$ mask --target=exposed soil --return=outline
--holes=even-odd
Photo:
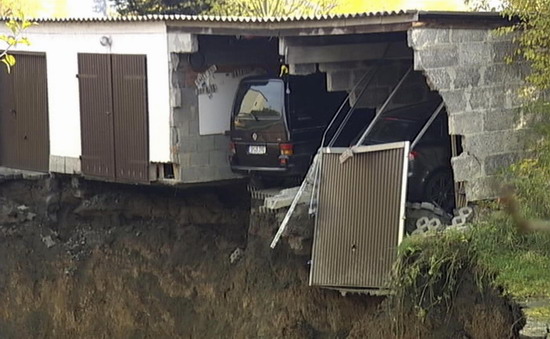
[[[0,185],[0,323],[0,338],[347,338],[395,338],[393,319],[386,313],[383,298],[358,295],[341,296],[339,292],[308,287],[308,256],[294,254],[284,242],[273,251],[268,246],[276,226],[272,216],[259,217],[255,213],[249,230],[250,202],[244,185],[236,184],[219,187],[183,189],[133,186],[88,182],[77,183],[66,178],[44,181],[11,181]],[[494,291],[488,291],[483,298],[470,282],[471,291],[466,283],[451,317],[433,316],[428,324],[418,324],[411,315],[406,315],[405,338],[506,338],[516,317],[511,306]],[[229,258],[237,248],[242,249],[242,256]]]

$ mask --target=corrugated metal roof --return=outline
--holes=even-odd
[[[415,14],[419,12],[415,10],[402,10],[398,11],[392,11],[372,12],[348,14],[338,14],[311,16],[289,17],[232,17],[200,15],[196,16],[175,14],[160,15],[128,16],[96,17],[78,17],[56,18],[49,17],[35,18],[26,18],[29,20],[35,22],[80,23],[93,22],[146,22],[155,21],[178,22],[218,22],[257,23],[297,22],[310,21],[341,20],[380,17],[386,17]],[[8,17],[0,17],[1,22],[11,19]]]

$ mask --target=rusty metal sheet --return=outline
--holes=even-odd
[[[115,55],[112,58],[113,99],[114,119],[115,151],[116,176],[117,181],[142,183],[149,183],[149,157],[147,95],[146,60],[144,55]]]
[[[0,106],[1,114],[0,121],[1,125],[0,130],[0,162],[3,166],[21,169],[47,172],[49,168],[49,133],[46,59],[43,54],[27,53],[16,55],[17,62],[9,75],[3,69],[0,78]]]
[[[403,142],[382,145],[357,147],[352,156],[341,163],[341,155],[347,149],[323,149],[321,162],[317,217],[315,228],[310,279],[310,285],[340,288],[364,288],[375,289],[387,287],[387,280],[397,253],[397,247],[403,236],[405,201],[409,142]]]
[[[111,71],[111,64],[110,55],[94,54],[78,54],[80,105],[81,127],[82,154],[81,161],[82,173],[89,176],[115,179],[115,174],[114,140]]]

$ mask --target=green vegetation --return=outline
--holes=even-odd
[[[10,32],[9,34],[0,34],[0,60],[6,67],[8,72],[10,72],[11,68],[15,65],[16,61],[15,57],[13,55],[9,54],[9,50],[19,44],[29,45],[30,43],[28,39],[21,36],[24,30],[33,25],[34,24],[26,20],[23,16],[19,16],[22,18],[14,18],[7,21],[6,25]],[[6,12],[7,16],[11,14],[11,12]]]
[[[469,230],[464,232],[450,231],[410,237],[404,240],[400,247],[399,258],[395,266],[393,284],[396,291],[398,306],[403,304],[405,298],[411,298],[417,315],[422,319],[429,312],[437,307],[445,307],[448,311],[452,305],[462,279],[469,275],[483,292],[489,286],[502,287],[505,294],[520,302],[528,300],[550,299],[550,125],[543,123],[538,131],[540,136],[531,148],[532,156],[515,164],[501,175],[503,180],[514,187],[514,199],[519,207],[516,212],[512,212],[497,202],[490,202],[479,205],[480,214]],[[545,103],[528,108],[536,111],[535,115],[544,120],[550,110]],[[542,307],[529,310],[529,315],[536,317],[550,316],[550,307]]]
[[[550,41],[548,37],[550,34],[550,1],[546,0],[508,0],[504,2],[504,9],[503,13],[510,18],[516,17],[520,19],[515,25],[501,29],[501,33],[509,33],[514,32],[519,33],[516,37],[516,41],[519,45],[515,55],[522,57],[531,63],[532,67],[533,73],[527,77],[527,81],[539,89],[545,89],[550,88]]]

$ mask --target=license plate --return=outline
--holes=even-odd
[[[254,154],[259,155],[266,154],[266,146],[252,145],[251,144],[248,148],[248,153],[250,154]]]

